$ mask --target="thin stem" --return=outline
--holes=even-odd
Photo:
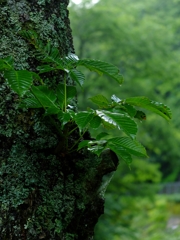
[[[73,145],[69,150],[70,151],[76,146],[79,141],[80,141],[87,130],[86,128],[82,134],[81,134],[79,138]]]
[[[76,149],[72,150],[70,149],[68,153],[70,154],[78,150]]]
[[[71,130],[68,134],[68,136],[78,128],[78,126],[75,127],[75,128]]]

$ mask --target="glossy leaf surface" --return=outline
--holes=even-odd
[[[108,144],[109,146],[113,144],[114,146],[115,144],[117,148],[118,147],[126,149],[130,155],[131,154],[139,157],[147,157],[147,154],[145,149],[137,140],[129,138],[130,137],[115,137],[117,138],[112,138],[108,140]]]
[[[136,135],[137,131],[137,124],[130,118],[123,114],[117,113],[112,113],[108,111],[102,110],[103,111],[96,110],[96,114],[100,117],[106,122],[122,130],[123,131],[128,135],[132,137],[134,137]]]

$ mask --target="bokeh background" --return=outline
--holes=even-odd
[[[108,78],[84,71],[86,78],[83,91],[79,88],[78,101],[78,107],[85,110],[89,107],[96,107],[87,99],[99,93],[109,98],[114,94],[121,99],[134,96],[147,96],[153,100],[162,102],[171,108],[173,116],[170,124],[156,115],[148,112],[146,121],[138,122],[139,129],[138,140],[146,147],[149,157],[148,159],[133,159],[131,171],[124,162],[120,162],[119,168],[107,190],[106,195],[105,213],[100,219],[96,227],[95,240],[180,240],[180,133],[180,28],[180,0],[99,0],[93,2],[89,0],[75,1],[70,0],[69,10],[76,54],[81,58],[92,58],[112,63],[119,68],[124,77],[124,83],[120,86]],[[91,132],[92,136],[98,132]]]

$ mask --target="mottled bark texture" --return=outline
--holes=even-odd
[[[21,110],[17,108],[17,95],[12,92],[6,84],[1,75],[0,78],[0,240],[36,240],[40,239],[49,240],[63,239],[67,240],[76,239],[93,239],[94,227],[103,211],[104,205],[102,180],[103,176],[115,170],[118,163],[116,156],[108,150],[99,158],[86,152],[76,152],[71,155],[63,152],[63,143],[57,134],[56,130],[50,125],[48,119],[44,118],[42,112],[37,110]],[[35,30],[43,42],[51,41],[54,45],[58,47],[62,56],[74,51],[69,23],[67,7],[69,1],[65,0],[0,0],[0,58],[11,55],[15,60],[15,65],[16,69],[26,69],[35,70],[38,63],[34,56],[34,48],[18,34],[20,30]],[[59,75],[49,74],[44,76],[51,86],[60,81],[63,76]],[[60,142],[62,142],[61,151],[55,151]],[[77,132],[73,138],[77,138]]]

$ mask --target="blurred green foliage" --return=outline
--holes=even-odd
[[[155,194],[159,188],[158,182],[161,181],[161,175],[159,171],[159,164],[149,163],[139,159],[135,159],[132,164],[132,170],[129,171],[123,162],[122,162],[112,181],[108,188],[106,195],[105,208],[105,214],[100,219],[95,230],[95,240],[101,240],[99,239],[108,240],[110,239],[115,240],[139,240],[143,239],[152,240],[169,239],[178,240],[180,235],[180,228],[175,224],[168,226],[170,219],[180,215],[180,194],[168,196]]]
[[[84,86],[84,92],[78,95],[79,109],[85,109],[89,106],[93,107],[88,100],[89,96],[96,95],[99,91],[108,98],[113,94],[117,95],[120,98],[126,98],[129,96],[136,96],[144,94],[150,98],[164,103],[171,107],[173,118],[170,124],[156,116],[147,112],[147,121],[139,122],[139,132],[138,139],[145,145],[150,159],[134,159],[131,171],[121,162],[118,170],[115,174],[106,194],[105,215],[102,216],[96,228],[95,240],[120,240],[139,240],[143,239],[150,240],[180,240],[180,227],[167,227],[169,219],[175,215],[180,215],[179,195],[171,198],[163,195],[155,195],[158,191],[158,183],[163,182],[171,182],[180,180],[180,170],[179,165],[180,153],[179,149],[180,137],[180,133],[179,129],[180,125],[180,110],[179,106],[180,102],[180,73],[179,69],[180,57],[180,0],[174,0],[170,1],[166,0],[139,0],[135,1],[131,0],[100,0],[97,4],[87,5],[91,0],[85,0],[79,5],[71,4],[70,9],[70,15],[76,52],[81,58],[90,58],[99,59],[103,61],[109,61],[120,68],[120,72],[123,74],[125,81],[121,88],[113,84],[109,78],[104,79],[97,75],[86,72],[87,80]],[[117,132],[112,132],[113,136]],[[92,135],[97,133],[92,132]]]
[[[113,94],[117,95],[120,98],[126,98],[129,96],[138,96],[143,94],[152,99],[163,102],[172,108],[173,116],[173,121],[169,124],[163,121],[158,117],[147,112],[147,121],[139,122],[140,128],[139,139],[147,149],[149,154],[149,161],[160,163],[160,169],[163,175],[163,181],[173,181],[178,180],[180,171],[177,160],[180,158],[179,146],[180,138],[180,133],[178,130],[180,123],[179,117],[180,111],[179,105],[180,99],[180,86],[179,82],[180,74],[179,68],[180,56],[180,46],[179,42],[180,28],[180,16],[179,18],[180,1],[157,0],[147,1],[138,0],[135,2],[132,0],[100,0],[97,4],[87,7],[88,0],[84,0],[80,5],[71,4],[70,11],[70,15],[76,52],[79,57],[99,59],[105,61],[109,61],[120,68],[120,72],[123,74],[125,81],[121,87],[117,87],[109,78],[106,79],[94,74],[87,73],[87,80],[84,86],[84,92],[79,94],[78,99],[80,109],[86,109],[88,106],[93,107],[92,103],[88,102],[89,97],[100,92],[108,98]]]

